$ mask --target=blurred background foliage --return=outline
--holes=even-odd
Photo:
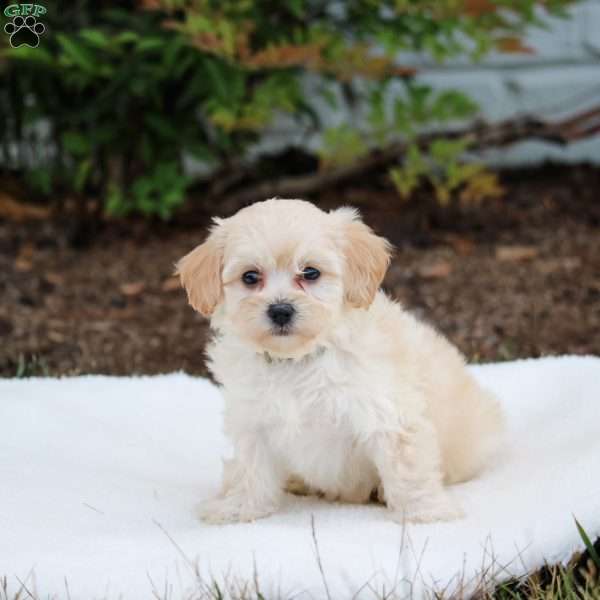
[[[475,61],[491,51],[527,52],[520,39],[527,26],[543,24],[548,15],[562,15],[570,0],[352,0],[344,3],[309,0],[147,0],[116,3],[80,0],[59,6],[47,5],[46,31],[38,47],[11,48],[5,35],[0,50],[0,169],[18,174],[44,198],[97,198],[98,211],[120,216],[135,212],[168,219],[183,202],[192,179],[183,165],[191,157],[207,167],[205,185],[213,190],[256,159],[254,149],[280,117],[292,118],[297,132],[319,135],[318,169],[324,171],[355,163],[374,149],[401,139],[407,151],[388,173],[400,196],[407,198],[422,180],[429,180],[441,205],[456,199],[469,202],[501,193],[496,178],[479,163],[465,160],[469,149],[469,138],[435,139],[425,147],[417,141],[422,130],[432,132],[474,116],[478,107],[459,90],[436,91],[419,81],[418,73],[401,63],[403,53],[423,53],[438,61],[459,57]],[[319,118],[318,104],[326,103],[333,111],[359,105],[366,111],[365,127],[349,121],[333,127]]]

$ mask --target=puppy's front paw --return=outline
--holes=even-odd
[[[463,511],[457,503],[448,495],[445,494],[409,504],[404,508],[400,510],[396,510],[392,512],[392,520],[402,524],[407,522],[416,523],[429,523],[439,521],[449,521],[459,519],[465,516]]]
[[[248,501],[239,495],[218,497],[204,502],[198,507],[198,516],[205,522],[211,524],[223,524],[241,522],[250,522],[267,516],[276,511],[277,507],[272,505],[266,506],[262,506],[248,502]]]

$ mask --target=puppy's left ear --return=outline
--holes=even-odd
[[[204,316],[209,317],[222,299],[223,294],[221,272],[222,274],[225,239],[224,227],[221,220],[215,219],[215,224],[205,242],[198,246],[178,261],[176,268],[176,273],[180,278],[182,286],[186,289],[190,305]]]
[[[357,210],[349,207],[344,207],[331,212],[332,216],[340,220],[342,237],[341,242],[346,264],[345,267],[344,278],[346,301],[354,307],[367,308],[373,301],[389,265],[391,254],[391,246],[385,238],[376,235],[368,226],[363,223]]]

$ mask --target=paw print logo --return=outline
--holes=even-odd
[[[35,49],[39,45],[40,37],[44,32],[45,28],[44,24],[38,21],[32,14],[24,18],[21,16],[16,16],[4,26],[4,30],[10,37],[9,41],[12,47],[16,48],[25,45]]]

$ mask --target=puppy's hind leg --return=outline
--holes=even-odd
[[[298,475],[292,474],[287,480],[284,487],[285,491],[291,494],[299,496],[303,496],[316,495],[317,491],[313,489]]]
[[[442,446],[443,466],[446,483],[451,484],[468,480],[477,475],[488,464],[494,456],[498,455],[505,441],[505,418],[500,406],[495,397],[471,380],[468,384],[460,389],[453,404],[458,408],[458,422],[446,429]]]
[[[444,487],[440,453],[435,430],[430,422],[423,420],[400,432],[383,432],[375,435],[371,441],[372,458],[378,470],[385,502],[392,513],[392,519],[398,522],[426,522],[452,520],[463,516],[463,512]]]

